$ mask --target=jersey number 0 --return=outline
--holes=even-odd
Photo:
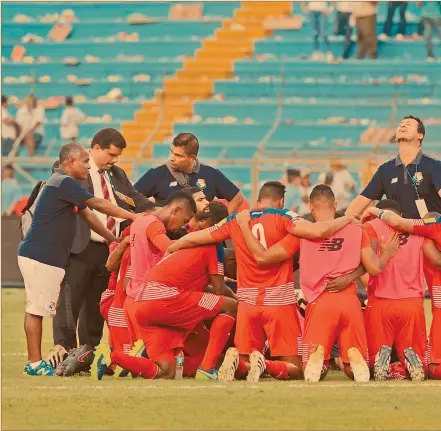
[[[252,233],[254,237],[258,240],[265,249],[267,249],[267,245],[265,235],[264,228],[262,224],[260,223],[256,224],[252,227]]]

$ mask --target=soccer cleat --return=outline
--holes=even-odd
[[[91,376],[93,380],[101,380],[107,369],[107,368],[111,363],[111,349],[109,345],[105,343],[101,343],[95,350],[94,360],[91,366]]]
[[[60,372],[56,375],[65,376],[72,376],[78,374],[82,371],[88,371],[94,360],[94,347],[87,345],[83,345],[73,350],[62,363],[60,367]]]
[[[27,362],[24,368],[24,373],[31,376],[53,376],[54,374],[54,370],[46,361],[42,360],[41,362],[36,368],[32,368],[30,362]]]
[[[392,348],[388,345],[383,345],[378,352],[375,358],[374,367],[374,381],[386,381],[388,376],[389,366],[391,359]]]
[[[195,380],[201,380],[205,381],[210,380],[218,380],[218,371],[214,368],[210,370],[205,370],[201,367],[199,367],[197,371],[195,376]]]
[[[115,371],[114,372],[112,377],[116,378],[121,377],[126,377],[128,375],[127,371],[122,368],[123,367],[118,366],[117,365],[113,371]]]
[[[218,378],[220,382],[230,382],[234,380],[235,373],[237,369],[239,362],[239,353],[237,349],[231,346],[227,351],[223,362],[218,372]]]
[[[129,352],[129,356],[134,357],[143,357],[143,355],[146,349],[145,350],[145,345],[142,339],[140,339],[136,341],[133,346]]]
[[[65,348],[61,345],[54,345],[50,352],[49,353],[47,361],[51,367],[55,369],[59,364],[65,360],[68,355],[68,353]]]
[[[247,382],[252,383],[258,382],[261,376],[266,368],[264,355],[260,352],[255,350],[251,353],[249,357],[250,363],[250,369],[247,376]]]
[[[319,345],[314,345],[308,361],[304,371],[304,375],[305,381],[314,382],[319,382],[322,372],[323,368],[324,356],[324,350],[323,346]]]
[[[354,375],[354,380],[357,382],[362,382],[364,383],[370,381],[370,371],[368,366],[365,360],[360,352],[357,348],[353,347],[348,350],[348,356],[352,371]]]
[[[425,381],[425,374],[423,365],[420,359],[412,347],[409,347],[404,350],[405,363],[410,375],[412,381]]]

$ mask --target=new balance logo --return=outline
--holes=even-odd
[[[327,239],[323,241],[319,250],[320,251],[338,251],[342,249],[342,246],[344,242],[344,238],[335,238],[331,239]]]

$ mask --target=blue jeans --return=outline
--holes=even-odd
[[[323,13],[319,11],[311,11],[310,13],[311,21],[314,33],[314,47],[317,52],[319,49],[319,42],[321,37],[325,45],[326,52],[329,50],[329,46],[326,29],[327,25],[327,21],[328,17]]]
[[[427,54],[428,57],[434,57],[432,41],[433,29],[437,31],[439,37],[441,38],[441,18],[436,19],[424,17],[423,19],[424,23],[424,38],[426,46]]]
[[[408,3],[404,1],[390,1],[388,4],[388,11],[386,21],[384,27],[383,33],[390,37],[393,22],[393,18],[395,14],[396,9],[399,8],[400,20],[398,34],[404,35],[406,27],[407,22],[406,21],[405,13]]]

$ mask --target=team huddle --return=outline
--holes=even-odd
[[[111,243],[107,269],[112,272],[108,288],[102,295],[100,308],[109,330],[109,341],[97,347],[91,370],[92,377],[101,381],[104,374],[141,376],[146,379],[192,377],[197,379],[227,382],[240,378],[255,383],[265,374],[281,380],[296,379],[317,382],[326,376],[333,349],[337,347],[345,375],[358,382],[410,378],[416,381],[441,378],[441,219],[439,214],[429,213],[424,220],[402,219],[397,202],[385,199],[363,213],[362,222],[350,216],[336,218],[336,201],[331,188],[325,185],[316,185],[309,198],[314,223],[304,220],[297,214],[284,208],[285,187],[280,182],[267,182],[260,189],[257,208],[228,216],[227,208],[220,202],[207,202],[202,191],[195,188],[174,193],[163,205],[138,217],[122,233],[122,241]],[[294,284],[294,257],[298,253],[300,286],[307,303],[305,314],[301,312]],[[423,303],[427,284],[431,296],[433,317],[429,342],[427,338]],[[357,292],[359,278],[367,288],[367,306],[363,311]],[[237,289],[229,287],[231,279],[237,281]]]

